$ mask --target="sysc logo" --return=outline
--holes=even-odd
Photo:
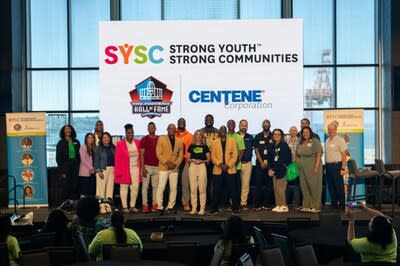
[[[148,117],[150,118],[159,117],[163,114],[171,112],[171,108],[172,102],[171,100],[173,92],[167,88],[166,84],[158,80],[152,76],[151,76],[136,85],[134,90],[130,91],[132,111],[133,114],[141,114],[142,117]]]

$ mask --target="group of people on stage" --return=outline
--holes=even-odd
[[[104,131],[104,126],[101,120],[96,122],[94,133],[87,133],[83,145],[76,138],[76,132],[71,125],[64,125],[60,131],[60,140],[57,145],[56,159],[63,183],[64,198],[72,199],[92,195],[102,198],[113,198],[114,183],[120,185],[120,195],[123,213],[138,212],[136,201],[138,197],[140,183],[142,183],[142,213],[174,210],[177,198],[178,177],[182,186],[182,201],[183,209],[193,214],[205,215],[206,203],[211,214],[217,213],[222,204],[229,202],[233,214],[248,209],[248,200],[252,170],[253,150],[256,158],[254,170],[255,183],[254,210],[271,210],[275,212],[289,212],[288,203],[289,197],[298,210],[309,212],[319,212],[321,205],[323,168],[321,159],[323,152],[319,137],[310,127],[310,121],[306,118],[302,119],[300,133],[294,125],[287,135],[279,128],[271,130],[271,122],[266,118],[262,123],[262,131],[254,136],[248,132],[248,121],[240,119],[238,132],[234,120],[228,120],[226,126],[214,128],[214,117],[209,113],[204,119],[205,127],[197,130],[192,134],[186,128],[185,118],[180,118],[176,125],[172,123],[168,125],[167,134],[160,136],[156,134],[156,125],[153,121],[148,124],[148,134],[139,140],[135,138],[133,124],[125,124],[125,137],[114,145],[111,134]],[[343,138],[337,135],[338,123],[334,122],[328,126],[329,139],[325,142],[326,168],[326,175],[333,207],[344,208],[344,194],[343,175],[346,169],[347,146]],[[287,166],[293,162],[297,162],[299,166],[299,178],[288,183],[286,177]],[[106,203],[101,205],[100,213],[111,212],[111,206]],[[168,181],[169,193],[168,203],[164,205],[164,192]],[[149,203],[148,193],[150,185],[152,190],[151,206]]]

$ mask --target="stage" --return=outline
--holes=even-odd
[[[192,215],[187,211],[183,211],[181,207],[177,207],[175,212],[153,213],[154,212],[144,213],[140,212],[124,214],[127,222],[141,222],[145,221],[149,222],[166,220],[179,222],[184,221],[196,221],[219,222],[223,222],[232,215],[231,211],[225,210],[219,211],[218,214],[208,214],[207,212],[205,216]],[[288,219],[308,219],[313,222],[318,222],[321,214],[334,212],[337,211],[328,206],[324,206],[319,213],[311,213],[296,211],[292,209],[286,213],[277,213],[270,211],[263,210],[259,211],[254,211],[250,209],[245,211],[241,211],[239,215],[244,220],[249,223],[269,222],[282,223],[286,223]],[[29,212],[34,212],[33,223],[43,223],[46,219],[49,213],[53,208],[39,207],[41,208],[17,208],[17,214],[23,215]],[[357,215],[356,218],[359,221],[368,221],[371,217],[365,212],[360,210],[356,210]],[[389,216],[392,216],[391,204],[382,204],[382,211]],[[14,212],[14,208],[1,208],[0,213],[12,215]],[[400,214],[400,207],[395,204],[394,217]],[[343,211],[340,213],[342,221],[347,221]],[[68,218],[73,219],[74,213],[72,212],[67,212]],[[107,217],[109,214],[103,214],[99,216]]]

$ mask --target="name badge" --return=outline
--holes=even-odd
[[[329,144],[329,147],[334,148],[336,146],[333,144]]]
[[[265,148],[264,153],[264,155],[267,155],[268,152]]]
[[[259,141],[259,144],[265,144],[265,142],[266,141],[263,140]]]
[[[275,155],[274,160],[276,163],[279,159],[279,156],[277,155]]]

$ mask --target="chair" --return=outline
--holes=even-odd
[[[281,251],[280,248],[274,248],[272,249],[266,249],[262,251],[261,250],[261,255],[262,265],[265,266],[285,266],[285,262]]]
[[[319,265],[317,259],[315,255],[314,250],[312,245],[304,245],[306,246],[302,246],[296,247],[295,251],[296,265],[301,266],[317,266]]]
[[[396,181],[399,176],[400,178],[400,170],[395,170],[387,171],[384,163],[383,160],[379,159],[375,159],[375,168],[377,172],[378,172],[380,177],[379,196],[379,208],[381,208],[382,198],[382,193],[383,189],[384,181],[386,178],[392,180],[392,218],[394,214],[394,208],[396,196]]]
[[[3,243],[0,243],[0,265],[9,266],[10,264],[9,258],[8,249],[7,245]]]
[[[242,255],[239,259],[239,260],[236,265],[241,266],[254,266],[254,265],[252,261],[251,257],[249,253],[246,253]]]
[[[48,255],[52,266],[58,266],[70,264],[74,264],[76,261],[73,247],[48,247],[47,250]]]
[[[111,260],[121,262],[129,262],[138,261],[140,258],[140,251],[139,246],[135,245],[123,244],[112,244],[110,245],[106,244],[108,245],[103,245],[103,259],[106,260]]]
[[[189,265],[193,265],[196,263],[197,259],[196,255],[197,253],[198,244],[197,242],[189,241],[169,241],[171,242],[167,242],[167,246],[168,258],[169,261],[173,261]]]
[[[222,245],[217,245],[214,251],[214,254],[211,261],[210,266],[220,266],[221,263],[223,258],[224,248]]]
[[[75,256],[81,261],[86,262],[91,260],[91,258],[89,254],[87,244],[83,236],[83,233],[80,231],[78,231],[78,240],[76,244],[76,252]]]
[[[48,233],[44,233],[32,234],[31,240],[31,244],[30,249],[40,249],[44,247],[54,246],[56,239],[56,233],[54,232],[50,232]]]
[[[295,265],[293,259],[293,248],[292,250],[291,245],[289,242],[288,237],[285,236],[272,233],[271,236],[273,244],[274,245],[277,247],[279,247],[282,253],[284,260],[286,266],[290,266]]]
[[[51,265],[50,258],[46,250],[42,249],[37,249],[35,250],[21,251],[20,254],[19,261],[19,265],[22,266],[49,266]]]
[[[251,258],[254,262],[255,260],[256,262],[257,248],[254,244],[251,244],[247,243],[241,244],[234,243],[233,245],[232,243],[232,248],[231,255],[229,261],[229,265],[236,265],[237,263],[243,255],[247,253]]]
[[[354,201],[363,200],[367,195],[368,194],[362,195],[356,195],[357,181],[360,180],[372,179],[372,178],[376,179],[380,176],[378,172],[373,170],[363,169],[360,172],[360,169],[358,168],[355,160],[350,160],[348,161],[349,173],[349,177],[353,179],[352,182],[349,182],[350,186],[349,192],[350,198],[349,200]],[[375,197],[378,198],[377,193],[374,193]]]
[[[319,214],[319,218],[320,226],[323,227],[338,227],[342,225],[341,216],[340,212],[336,211],[332,211],[334,212],[320,212]]]
[[[267,248],[268,245],[265,237],[262,231],[262,230],[255,226],[253,226],[253,229],[257,245],[258,245],[259,250],[263,250]]]

